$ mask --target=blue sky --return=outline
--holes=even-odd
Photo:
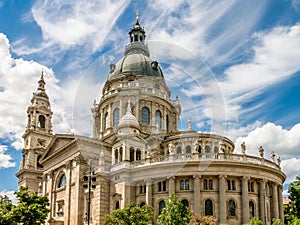
[[[95,1],[31,0],[26,1],[14,0],[0,0],[0,165],[0,193],[11,193],[17,189],[17,180],[15,176],[21,159],[22,139],[26,124],[26,111],[42,69],[45,71],[46,87],[52,104],[54,133],[68,133],[73,132],[90,136],[92,127],[90,109],[94,99],[99,100],[101,88],[107,77],[110,62],[116,63],[123,53],[124,47],[128,42],[128,31],[135,21],[135,11],[139,11],[141,23],[145,28],[152,58],[157,60],[163,68],[166,80],[172,92],[172,98],[178,95],[183,107],[180,124],[181,129],[187,129],[187,119],[192,118],[194,130],[205,132],[216,132],[231,138],[236,144],[236,153],[240,152],[240,144],[245,140],[248,154],[258,155],[258,146],[263,145],[267,159],[273,150],[282,160],[282,169],[287,175],[286,185],[293,180],[300,170],[300,100],[300,4],[300,0],[270,0],[170,1],[163,0],[151,1],[119,1],[99,0]]]

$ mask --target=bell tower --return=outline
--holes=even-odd
[[[23,136],[24,142],[24,147],[22,151],[22,160],[20,164],[20,170],[16,175],[19,179],[19,186],[27,186],[31,192],[32,191],[39,192],[40,187],[42,179],[43,167],[39,162],[39,160],[53,136],[52,131],[52,113],[49,98],[45,90],[44,72],[42,70],[37,89],[33,94],[30,105],[27,110],[27,115],[28,119],[26,128],[25,132]]]

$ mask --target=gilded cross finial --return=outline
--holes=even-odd
[[[44,71],[42,67],[41,76],[41,80],[44,80]]]
[[[139,21],[139,14],[137,9],[136,14],[136,22],[138,25]]]

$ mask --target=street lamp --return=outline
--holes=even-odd
[[[96,187],[96,183],[95,185],[96,179],[93,169],[93,165],[91,163],[89,174],[84,176],[83,178],[84,184],[83,182],[83,187],[84,189],[88,189],[88,202],[87,219],[87,224],[90,225],[90,215],[91,197],[91,189],[95,189]]]

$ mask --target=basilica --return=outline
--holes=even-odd
[[[178,97],[173,100],[159,63],[150,57],[150,51],[145,41],[146,33],[137,16],[136,22],[129,31],[129,44],[125,46],[124,56],[115,64],[111,63],[100,101],[92,105],[93,131],[92,138],[73,134],[54,134],[52,127],[52,114],[50,97],[46,92],[46,83],[42,72],[37,89],[34,93],[27,111],[28,121],[23,137],[24,141],[23,156],[19,171],[16,175],[19,181],[18,186],[26,186],[31,190],[48,197],[51,210],[47,219],[46,225],[82,225],[86,224],[101,225],[105,215],[116,209],[122,208],[128,204],[133,202],[140,206],[147,204],[153,205],[155,217],[153,224],[157,224],[156,219],[165,206],[165,198],[173,193],[198,216],[215,216],[218,225],[246,225],[254,215],[270,225],[273,218],[283,219],[283,201],[282,197],[283,183],[287,179],[280,166],[280,159],[272,155],[270,159],[265,158],[263,146],[258,151],[260,156],[251,156],[246,153],[246,144],[237,147],[231,140],[223,136],[216,134],[198,132],[192,129],[191,118],[187,130],[178,130],[180,114],[185,105],[180,103]]]

